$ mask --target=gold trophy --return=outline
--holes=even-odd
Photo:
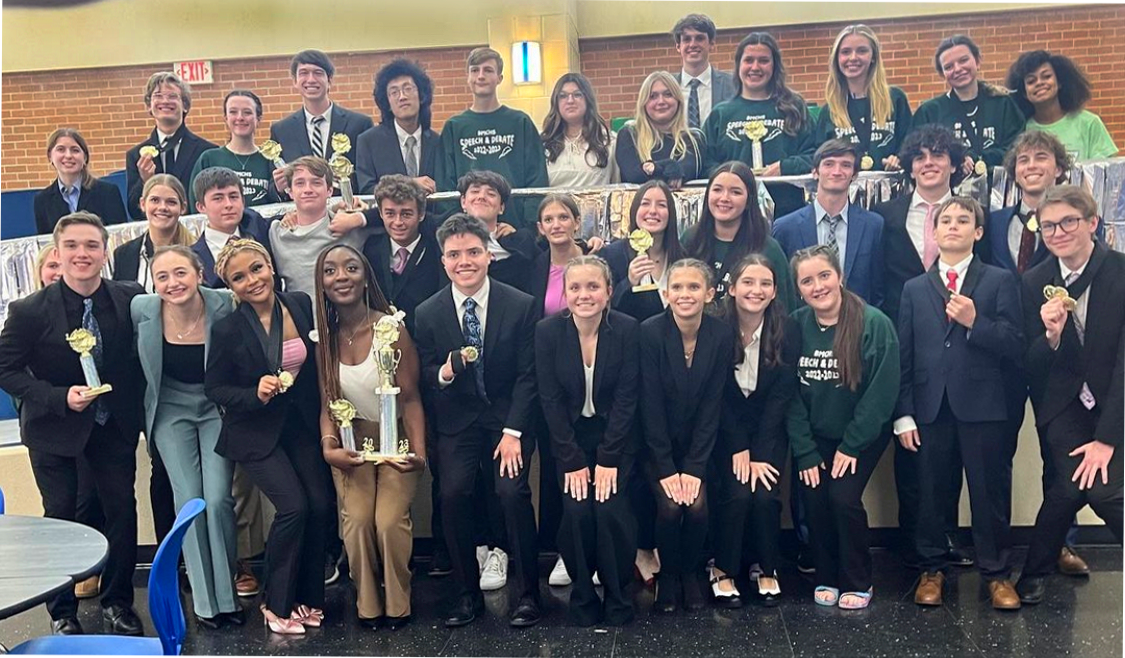
[[[354,195],[351,186],[350,177],[355,169],[353,165],[345,156],[352,148],[350,139],[345,133],[334,133],[331,139],[333,154],[329,161],[330,166],[339,186],[345,207],[349,210],[355,207]]]
[[[651,233],[644,229],[638,228],[631,232],[628,237],[630,247],[640,255],[646,255],[647,251],[652,247],[654,241]],[[657,290],[659,287],[650,274],[646,274],[641,283],[632,287],[632,291],[635,293]]]
[[[401,351],[393,348],[399,337],[401,322],[405,314],[392,308],[393,313],[383,316],[375,323],[372,348],[380,378],[375,392],[379,397],[379,443],[377,451],[372,438],[364,437],[362,457],[367,461],[378,462],[401,458],[405,453],[400,450],[400,442],[398,436],[398,405],[397,397],[401,389],[395,385],[395,374],[401,358]]]
[[[160,151],[156,146],[150,145],[146,145],[141,147],[139,151],[139,155],[143,157],[147,156],[151,158],[155,158],[159,155]]]
[[[1045,299],[1049,301],[1053,299],[1061,299],[1064,306],[1068,311],[1073,312],[1077,309],[1077,301],[1070,297],[1067,288],[1060,286],[1046,285],[1043,290]]]
[[[88,330],[84,328],[78,328],[66,335],[66,339],[72,349],[79,354],[82,369],[86,383],[89,389],[81,394],[83,398],[90,398],[98,396],[112,390],[112,385],[102,383],[98,374],[95,361],[91,353],[97,343],[96,337]]]
[[[874,165],[874,161],[872,157],[868,154],[864,154],[860,162],[860,166],[862,170],[871,170]]]
[[[328,402],[328,408],[331,416],[338,425],[340,429],[342,447],[354,453],[357,449],[352,421],[356,416],[357,411],[354,405],[348,400],[342,398]]]
[[[259,152],[268,160],[274,164],[275,168],[279,169],[285,167],[286,163],[282,158],[282,148],[280,144],[273,140],[266,140],[259,148]]]
[[[752,146],[752,169],[754,173],[760,175],[764,168],[762,148],[762,140],[767,136],[768,132],[767,128],[763,120],[754,120],[747,123],[744,128],[745,135],[751,140]]]
[[[1036,214],[1032,213],[1029,218],[1025,226],[1029,231],[1034,232],[1039,232],[1039,225]]]
[[[287,390],[293,386],[295,379],[291,373],[285,370],[279,370],[276,376],[278,377],[280,386],[278,392],[280,394],[287,392]]]

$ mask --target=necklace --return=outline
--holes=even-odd
[[[369,318],[370,314],[370,310],[369,308],[365,316],[365,321],[351,333],[351,336],[346,339],[349,346],[352,346],[356,337],[358,333],[366,327],[370,326]]]
[[[194,330],[204,315],[204,309],[201,308],[200,312],[193,323],[186,329],[181,332],[177,331],[174,327],[173,331],[176,331],[176,336],[178,340],[183,340],[186,335],[190,335]],[[169,316],[174,326],[178,327],[179,324],[171,314]]]
[[[228,146],[225,149],[238,161],[242,171],[247,171],[247,161],[258,152],[257,148],[251,153],[246,155],[245,157],[241,157]]]
[[[816,318],[814,313],[814,318],[818,327],[819,331],[825,332],[829,329],[834,327],[836,324],[826,325],[822,325],[818,318]]]

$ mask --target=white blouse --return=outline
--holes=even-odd
[[[758,373],[762,325],[759,325],[752,336],[749,344],[744,347],[744,354],[742,362],[735,367],[735,378],[744,396],[749,397],[756,389],[758,378]]]
[[[596,155],[591,152],[582,136],[572,139],[566,138],[564,148],[554,162],[548,160],[547,164],[550,186],[561,188],[577,188],[601,186],[619,182],[620,178],[615,159],[616,134],[610,132],[609,160],[605,168],[596,167]]]
[[[587,418],[595,416],[595,411],[593,399],[594,381],[594,366],[587,366],[583,364],[585,379],[585,399],[581,414],[582,416]]]

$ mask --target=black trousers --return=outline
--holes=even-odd
[[[545,551],[558,551],[557,539],[563,514],[563,498],[561,480],[550,443],[549,431],[541,412],[537,410],[534,415],[537,419],[534,424],[535,437],[538,443],[540,467],[538,523],[538,541],[539,549]]]
[[[627,493],[630,505],[631,512],[636,521],[637,529],[637,548],[651,551],[656,548],[655,531],[655,499],[647,475],[639,473],[629,481]],[[638,455],[635,464],[647,463],[643,455]],[[663,491],[659,495],[664,496]]]
[[[743,563],[744,549],[750,548],[764,574],[771,575],[779,568],[779,550],[782,497],[780,480],[768,490],[758,482],[755,492],[751,492],[750,483],[742,484],[734,477],[731,456],[716,452],[711,465],[711,480],[717,503],[712,514],[712,543],[717,568],[732,576],[739,572]],[[784,442],[778,442],[771,454],[751,455],[753,461],[766,461],[783,473],[788,445]]]
[[[490,470],[478,478],[473,496],[478,508],[486,510],[487,514],[476,514],[473,518],[473,546],[483,546],[498,547],[507,552],[506,532],[503,517],[495,490]],[[439,460],[436,449],[429,452],[431,477],[431,531],[433,546],[433,559],[437,561],[450,559],[444,532],[444,526],[441,501],[441,482]],[[431,435],[427,442],[428,447],[435,445],[435,437]]]
[[[855,474],[848,473],[839,479],[831,478],[831,467],[839,442],[814,436],[818,452],[826,468],[820,471],[820,483],[814,489],[797,482],[803,496],[810,530],[810,542],[816,568],[816,585],[839,588],[842,592],[867,591],[871,586],[871,559],[869,551],[868,520],[862,497],[868,482],[886,445],[887,438],[884,434],[858,456]]]
[[[176,516],[176,511],[173,492],[169,477],[163,461],[159,456],[155,443],[150,441],[148,445],[151,461],[151,474],[149,490],[153,517],[154,529],[158,545],[163,542],[164,538],[171,532]]]
[[[99,531],[103,531],[105,523],[105,515],[100,501],[97,494],[97,490],[92,471],[88,461],[84,455],[79,455],[76,460],[78,484],[75,521]]]
[[[917,467],[916,478],[920,495],[915,540],[915,546],[923,571],[932,573],[948,567],[948,548],[944,524],[949,500],[958,500],[961,490],[951,491],[950,470],[963,466],[969,489],[973,540],[976,551],[976,562],[985,580],[1002,580],[1010,577],[1011,531],[1010,527],[1011,491],[1011,460],[1004,421],[972,423],[958,421],[944,401],[934,423],[919,426],[921,445],[915,457]]]
[[[707,496],[707,481],[702,483],[698,497],[691,505],[686,506],[675,503],[664,492],[653,464],[649,462],[646,475],[655,501],[655,517],[654,534],[656,547],[659,551],[661,570],[661,577],[679,577],[686,574],[690,577],[697,576],[702,566],[703,549],[706,541],[709,516]]]
[[[898,504],[898,517],[899,535],[906,550],[914,551],[918,522],[918,511],[921,503],[919,485],[915,475],[918,471],[917,454],[904,448],[888,428],[887,435],[881,441],[891,441],[894,445],[894,475]],[[943,532],[948,536],[957,532],[959,525],[959,501],[963,483],[962,467],[960,463],[960,453],[953,456],[954,461],[948,472],[947,490],[958,492],[945,501],[940,511]],[[1008,477],[1008,487],[1010,491],[1010,471]]]
[[[473,494],[482,475],[491,473],[495,494],[501,507],[507,532],[507,552],[515,566],[508,571],[515,600],[526,596],[538,600],[538,556],[536,523],[528,477],[534,446],[533,441],[521,441],[524,466],[516,478],[499,476],[499,460],[493,460],[493,453],[500,439],[501,431],[474,426],[457,435],[439,435],[436,447],[441,480],[441,505],[445,539],[452,563],[456,583],[455,596],[480,597],[478,569],[475,554],[478,508]]]
[[[1071,457],[1068,453],[1090,441],[1098,421],[1100,409],[1087,410],[1076,398],[1062,413],[1046,426],[1038,427],[1042,450],[1049,455],[1052,465],[1052,478],[1044,495],[1044,501],[1038,513],[1032,538],[1022,576],[1044,576],[1053,572],[1060,551],[1075,514],[1088,504],[1113,533],[1118,543],[1123,543],[1123,479],[1125,475],[1120,448],[1115,450],[1108,467],[1109,484],[1103,484],[1099,475],[1091,489],[1080,491],[1077,484],[1070,479],[1082,460],[1081,456]]]
[[[324,567],[328,521],[337,514],[327,496],[325,481],[331,478],[316,440],[315,431],[291,417],[275,449],[262,460],[239,462],[253,482],[276,508],[276,515],[267,538],[265,555],[264,602],[269,610],[279,616],[287,616],[297,603],[322,608],[324,604]]]
[[[134,487],[136,475],[136,440],[123,437],[112,416],[105,426],[94,425],[83,454],[90,467],[90,475],[105,512],[104,532],[108,541],[107,559],[101,575],[101,602],[103,607],[113,605],[132,606],[134,594],[132,581],[137,558],[137,508]],[[45,517],[76,521],[79,487],[78,458],[60,456],[33,449],[28,450],[33,472],[43,503]],[[78,605],[72,587],[66,589],[46,604],[51,617],[56,620],[77,615]]]

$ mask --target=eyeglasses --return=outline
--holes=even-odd
[[[405,85],[401,87],[388,89],[388,96],[395,99],[403,97],[411,97],[416,95],[418,91],[417,87],[410,85]]]
[[[1067,216],[1059,222],[1041,222],[1039,226],[1040,231],[1044,237],[1050,237],[1054,235],[1057,229],[1061,229],[1063,233],[1070,233],[1074,232],[1083,218],[1076,216]]]
[[[167,94],[159,92],[151,94],[151,98],[159,102],[162,101],[180,101],[182,97],[180,94],[172,93]]]
[[[559,100],[581,101],[585,99],[585,94],[581,92],[573,92],[569,93],[559,93]]]

